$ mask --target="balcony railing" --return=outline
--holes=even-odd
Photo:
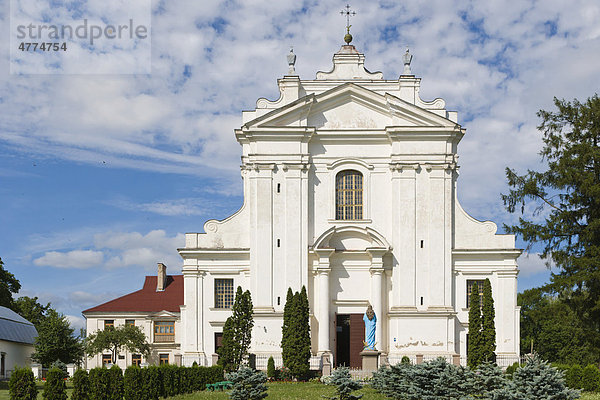
[[[171,343],[175,342],[175,335],[173,334],[159,334],[161,335],[155,334],[154,339],[154,343]]]

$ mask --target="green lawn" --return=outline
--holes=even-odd
[[[335,392],[335,387],[317,383],[268,383],[268,395],[267,399],[322,399],[321,395],[334,396]],[[202,400],[206,399],[217,400],[224,400],[229,398],[226,392],[208,392],[205,391],[192,394],[173,397],[172,400]],[[364,388],[357,393],[363,394],[363,400],[382,400],[386,398],[370,388]]]
[[[268,386],[268,399],[296,399],[300,400],[307,399],[322,399],[321,395],[329,396],[333,396],[335,392],[334,387],[316,383],[270,383]],[[206,399],[217,400],[224,400],[228,399],[227,392],[208,392],[205,391],[192,394],[173,397],[169,400],[202,400]],[[372,389],[367,387],[358,392],[364,395],[362,399],[367,400],[382,400],[386,398],[379,394]],[[9,400],[9,394],[6,382],[0,382],[0,400]],[[600,400],[600,393],[584,393],[580,400]],[[39,394],[37,399],[42,400],[43,383],[38,383]],[[72,386],[68,385],[68,392],[70,396]]]

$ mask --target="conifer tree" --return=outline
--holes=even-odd
[[[477,283],[474,281],[472,288],[470,297],[469,320],[468,346],[467,351],[467,364],[471,369],[475,369],[483,360],[483,346],[482,323],[479,290]]]
[[[496,333],[494,319],[495,317],[494,302],[492,295],[492,291],[491,284],[489,279],[485,279],[483,287],[482,314],[482,360],[484,361],[495,362],[496,337]]]
[[[530,357],[525,365],[515,371],[513,378],[512,392],[516,399],[523,400],[537,400],[541,399],[568,400],[579,398],[579,391],[568,388],[565,383],[563,372],[554,368],[544,361],[536,354]]]
[[[290,336],[294,336],[290,329],[290,325],[292,321],[293,307],[294,307],[293,300],[293,293],[291,288],[288,288],[286,298],[286,302],[284,306],[283,320],[282,331],[282,340],[281,345],[282,351],[283,365],[287,368],[288,363],[290,360],[290,347],[288,344]]]
[[[233,371],[237,370],[244,360],[250,347],[251,337],[251,332],[254,325],[253,316],[253,307],[250,293],[247,289],[244,293],[239,285],[238,286],[232,310],[232,314],[226,321],[223,330],[223,338],[222,347],[218,349],[219,359],[218,363],[227,371]]]

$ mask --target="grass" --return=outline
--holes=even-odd
[[[267,399],[279,399],[283,400],[292,399],[297,400],[322,399],[321,395],[330,396],[334,396],[335,391],[334,387],[318,383],[291,383],[268,383],[268,395]],[[211,392],[203,391],[191,394],[172,397],[168,400],[224,400],[229,399],[227,392]],[[357,392],[363,395],[362,400],[383,400],[386,398],[369,387],[366,387]],[[0,382],[0,400],[9,400],[9,394],[7,382]],[[600,393],[583,393],[580,400],[600,400]],[[42,400],[43,383],[39,382],[37,385],[39,390],[38,395],[38,400]],[[67,391],[70,397],[72,386],[68,383]]]
[[[8,386],[8,382],[7,381],[4,381],[0,382],[0,400],[10,400],[10,398]],[[43,400],[42,394],[44,386],[44,382],[37,382],[36,384],[38,389],[38,393],[37,398],[39,400]],[[67,393],[69,397],[71,396],[72,388],[72,384],[69,382],[67,382]]]
[[[291,399],[297,400],[322,399],[321,395],[330,396],[334,396],[335,392],[335,387],[317,383],[309,383],[277,382],[268,384],[268,395],[267,399],[280,399],[284,400]],[[227,392],[208,392],[204,391],[186,395],[176,396],[169,400],[202,400],[206,399],[215,400],[222,400],[229,399]],[[382,400],[386,398],[369,387],[368,386],[356,392],[363,395],[362,400]]]

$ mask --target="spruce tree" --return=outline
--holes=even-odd
[[[233,387],[229,394],[230,398],[233,400],[259,400],[267,397],[267,386],[265,385],[267,378],[263,371],[253,371],[252,369],[245,367],[241,367],[238,371],[227,374],[227,379],[233,383]]]
[[[483,346],[482,323],[479,290],[477,283],[474,281],[472,288],[470,297],[469,320],[468,346],[467,351],[467,364],[471,369],[475,369],[483,360]]]
[[[494,319],[495,318],[494,301],[492,295],[492,291],[491,284],[489,279],[485,279],[483,287],[482,316],[482,361],[495,362],[496,337],[496,333]]]
[[[233,371],[237,370],[244,360],[247,355],[251,341],[251,332],[254,325],[253,316],[253,308],[250,291],[243,292],[241,287],[238,286],[232,310],[232,315],[227,319],[223,329],[223,338],[222,347],[218,349],[219,359],[219,365],[222,365],[226,371]]]
[[[513,384],[512,391],[516,399],[523,400],[541,400],[545,399],[560,400],[569,400],[579,398],[579,391],[568,388],[565,383],[563,372],[556,369],[543,360],[535,353],[533,356],[528,359],[527,363],[516,371],[513,376]]]

